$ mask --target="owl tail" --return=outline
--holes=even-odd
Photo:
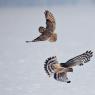
[[[57,35],[58,34],[54,33],[50,36],[49,41],[51,42],[55,42],[57,39]]]

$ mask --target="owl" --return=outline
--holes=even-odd
[[[67,74],[69,72],[73,72],[73,67],[79,65],[80,66],[85,65],[83,64],[89,62],[92,56],[93,56],[93,52],[91,51],[87,51],[75,57],[70,59],[66,62],[64,63],[60,63],[57,61],[57,57],[56,56],[50,57],[47,59],[46,60],[44,65],[44,69],[49,77],[53,76],[55,80],[68,83],[72,82],[68,79]]]
[[[26,41],[28,44],[28,42],[32,42],[45,41],[47,40],[51,42],[55,42],[57,39],[57,35],[58,34],[54,33],[56,25],[55,19],[53,15],[50,11],[46,10],[45,9],[44,16],[45,14],[46,24],[46,28],[42,26],[40,26],[38,30],[40,34],[40,36],[39,36],[33,40],[31,41]]]

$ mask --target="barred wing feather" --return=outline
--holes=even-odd
[[[45,61],[44,68],[45,70],[48,75],[51,76],[52,73],[54,73],[54,66],[52,65],[57,64],[58,64],[56,56],[54,56],[49,58]]]
[[[93,52],[91,51],[86,51],[86,52],[71,59],[66,62],[65,65],[68,67],[70,67],[78,65],[83,65],[85,63],[89,62],[91,57],[93,56]]]

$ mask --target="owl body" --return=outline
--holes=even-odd
[[[56,79],[58,81],[70,83],[71,81],[68,79],[67,74],[69,72],[73,72],[73,67],[79,65],[89,62],[92,56],[93,56],[93,52],[91,51],[86,51],[86,52],[75,57],[68,60],[67,62],[63,63],[58,63],[57,58],[56,56],[51,57],[46,60],[44,66],[45,72],[46,70],[47,75],[49,75],[49,77],[53,75],[54,79]]]
[[[45,14],[46,24],[46,28],[45,28],[42,26],[39,27],[39,31],[41,34],[41,35],[33,40],[31,41],[33,42],[44,41],[48,40],[50,42],[55,42],[57,39],[57,35],[58,34],[54,33],[56,26],[55,19],[52,13],[47,10],[43,13]]]

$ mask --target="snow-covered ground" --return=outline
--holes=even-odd
[[[45,72],[43,66],[44,66],[44,62],[48,57],[57,55],[59,63],[60,62],[64,62],[71,58],[84,52],[91,49],[91,50],[95,52],[95,8],[89,7],[67,7],[47,8],[44,7],[40,8],[1,8],[0,11],[0,95],[95,95],[95,63],[95,57],[94,55],[90,62],[81,67],[78,66],[74,68],[74,72],[73,73],[69,73],[68,77],[72,82],[69,84],[57,81],[52,78],[48,78],[48,77]],[[44,15],[43,13],[45,9],[49,9],[55,16],[57,25],[56,27],[56,31],[58,35],[58,41],[55,43],[51,43],[47,41],[43,42],[31,43],[25,43],[26,40],[32,40],[39,35],[38,31],[38,27],[41,26],[45,26],[45,20]]]

